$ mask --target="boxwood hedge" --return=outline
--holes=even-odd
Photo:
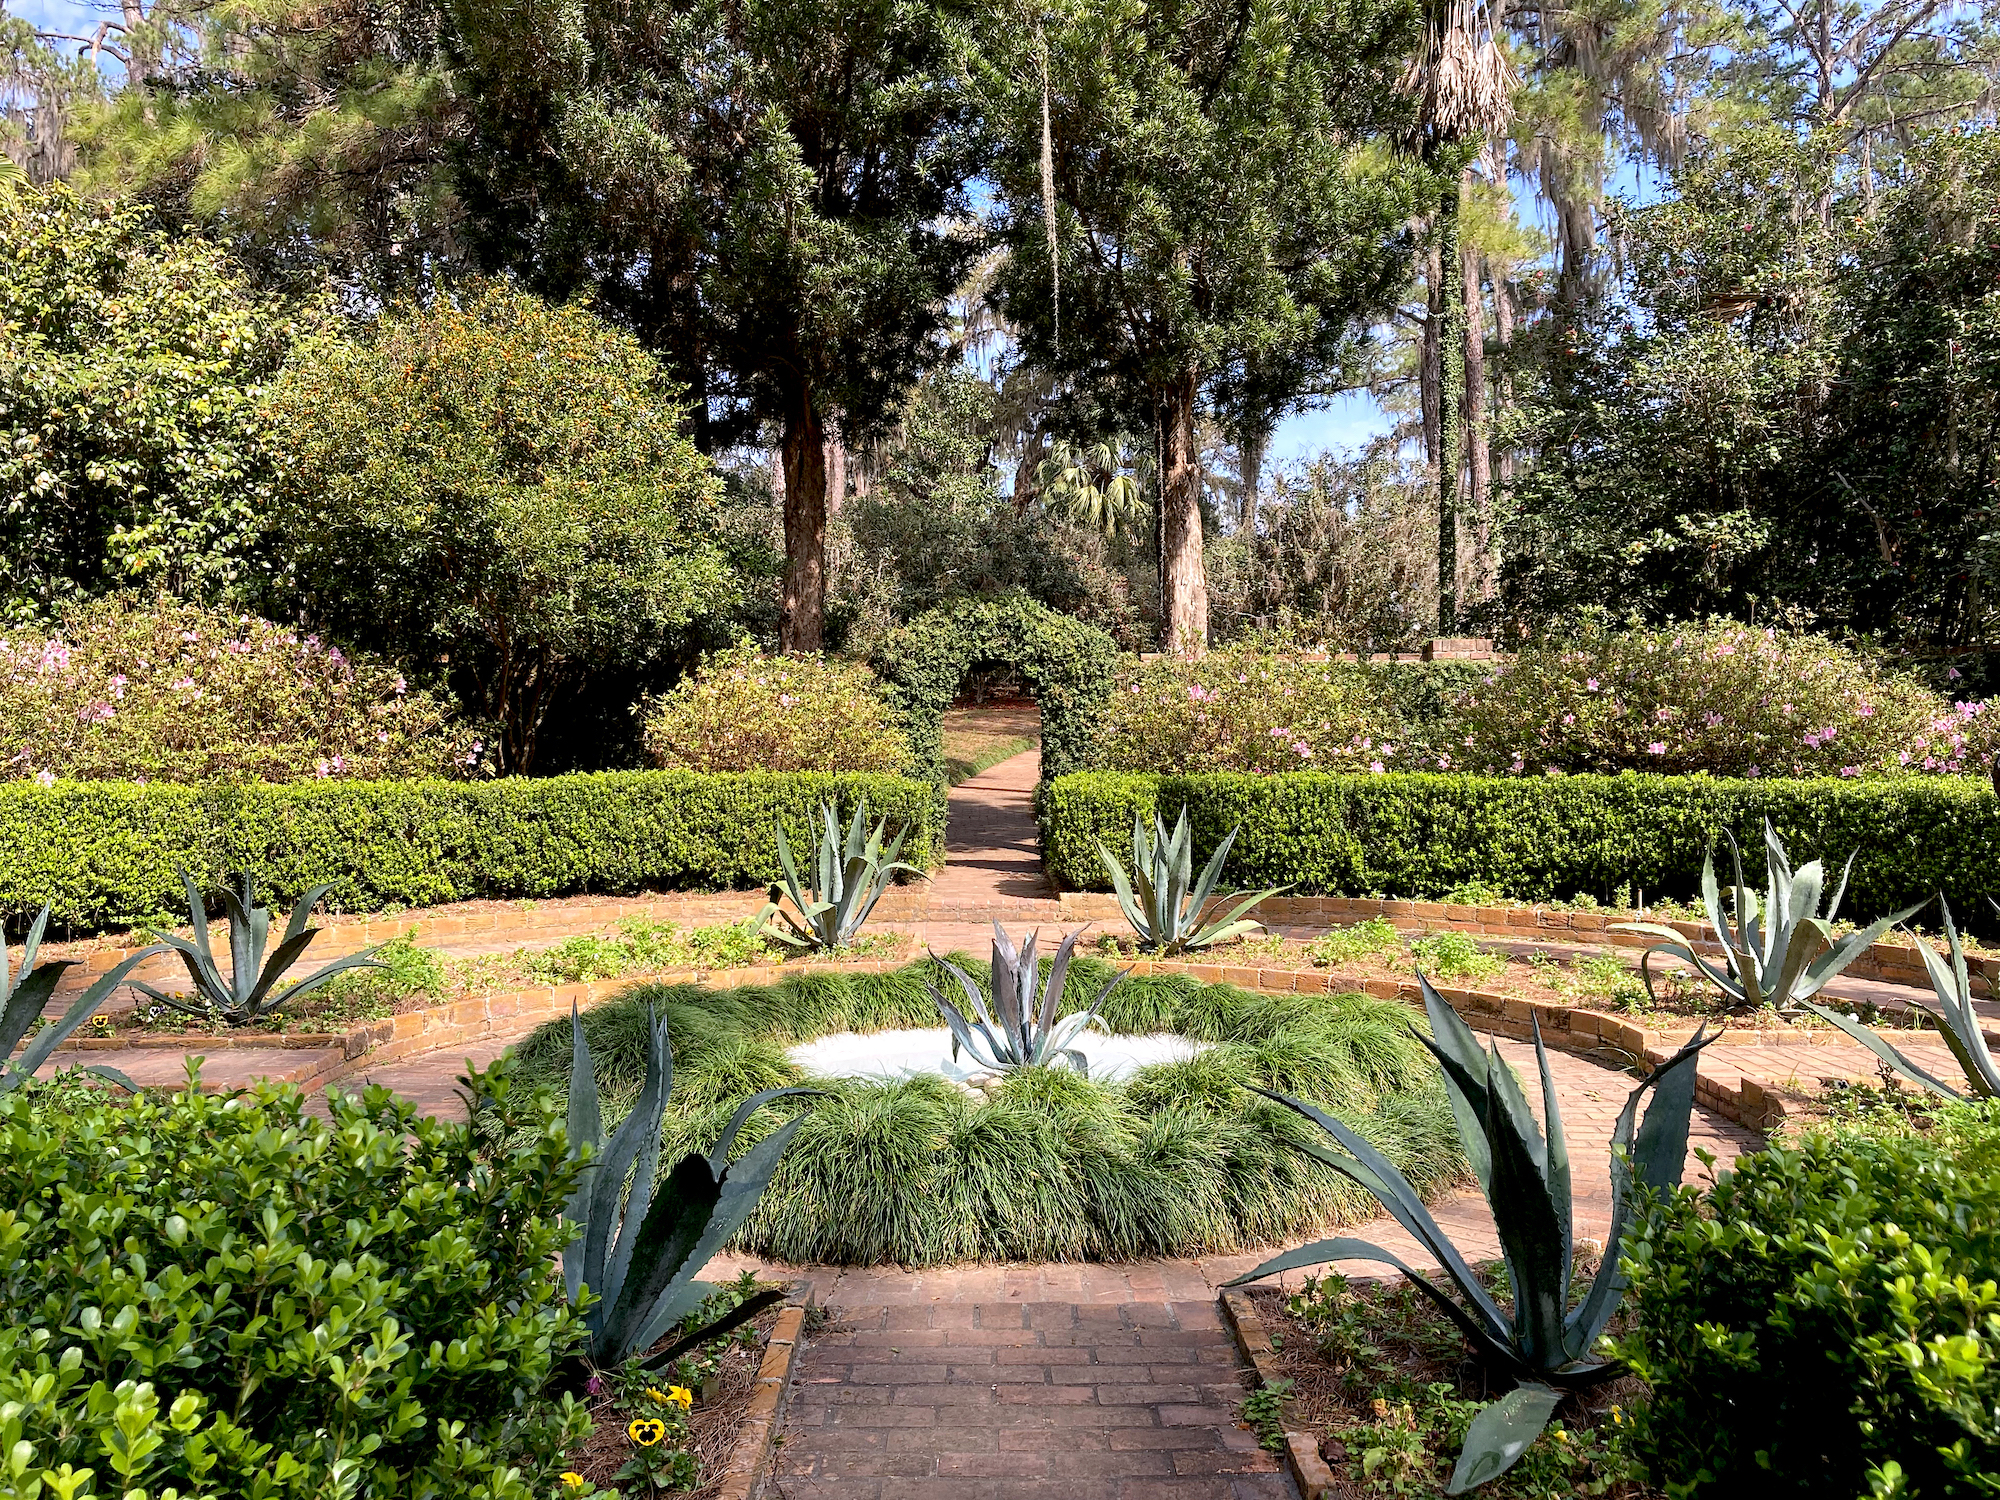
[[[470,783],[431,781],[209,785],[78,783],[0,785],[0,917],[17,918],[50,902],[55,920],[73,931],[154,920],[185,906],[178,871],[189,868],[212,889],[228,871],[249,870],[271,897],[286,902],[314,883],[330,881],[335,908],[356,912],[475,899],[756,886],[777,875],[774,827],[782,822],[796,848],[809,841],[808,818],[829,795],[846,809],[865,796],[873,812],[916,824],[906,858],[923,866],[937,863],[942,849],[944,793],[927,783],[889,776],[661,771],[604,773]]]
[[[1704,851],[1728,827],[1745,850],[1746,876],[1762,885],[1762,823],[1769,818],[1799,862],[1814,855],[1854,863],[1844,915],[1871,918],[1944,892],[1963,919],[1991,927],[1995,919],[1984,899],[2000,873],[2000,800],[1983,781],[1938,777],[1894,781],[1744,780],[1639,775],[1520,778],[1425,774],[1255,776],[1224,774],[1165,777],[1094,772],[1061,777],[1049,787],[1042,808],[1045,855],[1051,875],[1065,889],[1109,889],[1094,843],[1128,849],[1134,811],[1190,812],[1201,858],[1238,822],[1243,826],[1228,863],[1228,878],[1244,886],[1287,885],[1294,894],[1436,897],[1466,883],[1481,883],[1526,900],[1611,895],[1622,885],[1682,898],[1697,890]]]

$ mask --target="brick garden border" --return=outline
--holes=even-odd
[[[1256,1374],[1261,1388],[1268,1388],[1282,1378],[1270,1338],[1247,1292],[1225,1287],[1219,1294],[1220,1303],[1240,1353]],[[1324,1500],[1334,1494],[1335,1479],[1329,1465],[1325,1462],[1312,1435],[1287,1428],[1283,1428],[1284,1458],[1303,1500]]]
[[[796,1366],[811,1291],[806,1282],[794,1285],[793,1300],[783,1307],[772,1329],[738,1435],[722,1474],[718,1500],[760,1500],[769,1476],[770,1458],[778,1441],[786,1400]]]

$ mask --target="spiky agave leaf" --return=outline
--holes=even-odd
[[[1019,949],[996,919],[992,951],[993,999],[990,1011],[977,983],[952,961],[932,955],[933,961],[952,976],[968,1000],[963,1010],[927,980],[930,996],[952,1033],[954,1058],[962,1048],[984,1067],[997,1072],[1025,1066],[1046,1066],[1054,1053],[1079,1072],[1088,1072],[1084,1058],[1070,1046],[1085,1029],[1104,1026],[1099,1011],[1108,996],[1130,971],[1114,974],[1087,1008],[1059,1018],[1056,1011],[1067,977],[1075,945],[1086,929],[1081,928],[1063,938],[1044,981],[1036,954],[1038,934],[1032,934]]]
[[[861,801],[844,835],[833,801],[821,802],[813,820],[818,826],[810,862],[815,873],[812,885],[805,881],[781,824],[775,830],[781,875],[768,892],[766,905],[757,916],[755,930],[799,950],[827,950],[850,944],[899,872],[923,876],[925,872],[898,858],[910,830],[906,824],[885,846],[889,824],[886,817],[867,830],[867,802]],[[791,901],[798,915],[781,908],[780,892]]]
[[[1133,861],[1130,872],[1099,840],[1097,852],[1113,883],[1120,908],[1144,950],[1171,954],[1202,949],[1262,927],[1245,915],[1259,903],[1289,887],[1269,888],[1251,893],[1216,890],[1226,858],[1240,830],[1240,823],[1225,836],[1197,879],[1193,869],[1193,834],[1185,804],[1170,831],[1156,811],[1150,833],[1136,812],[1132,839]],[[1235,907],[1220,919],[1204,923],[1203,917],[1212,902],[1233,902]]]

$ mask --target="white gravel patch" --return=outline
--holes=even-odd
[[[806,1072],[819,1076],[892,1079],[930,1072],[961,1083],[975,1082],[987,1072],[963,1050],[955,1062],[951,1055],[952,1036],[948,1028],[831,1034],[789,1048],[786,1055]],[[1093,1031],[1084,1033],[1074,1045],[1086,1058],[1089,1078],[1096,1081],[1114,1081],[1151,1064],[1184,1059],[1208,1049],[1211,1044],[1172,1034],[1112,1035]]]

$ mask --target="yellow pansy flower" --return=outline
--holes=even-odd
[[[690,1409],[694,1400],[693,1392],[688,1388],[677,1385],[671,1385],[667,1394],[666,1400],[681,1407],[683,1411]]]
[[[582,1475],[572,1471],[566,1471],[560,1475],[560,1481],[565,1488],[573,1492],[582,1490],[587,1487],[588,1482]]]
[[[644,1417],[633,1420],[628,1426],[628,1437],[636,1444],[642,1447],[650,1447],[662,1441],[666,1434],[666,1424],[657,1418]]]

